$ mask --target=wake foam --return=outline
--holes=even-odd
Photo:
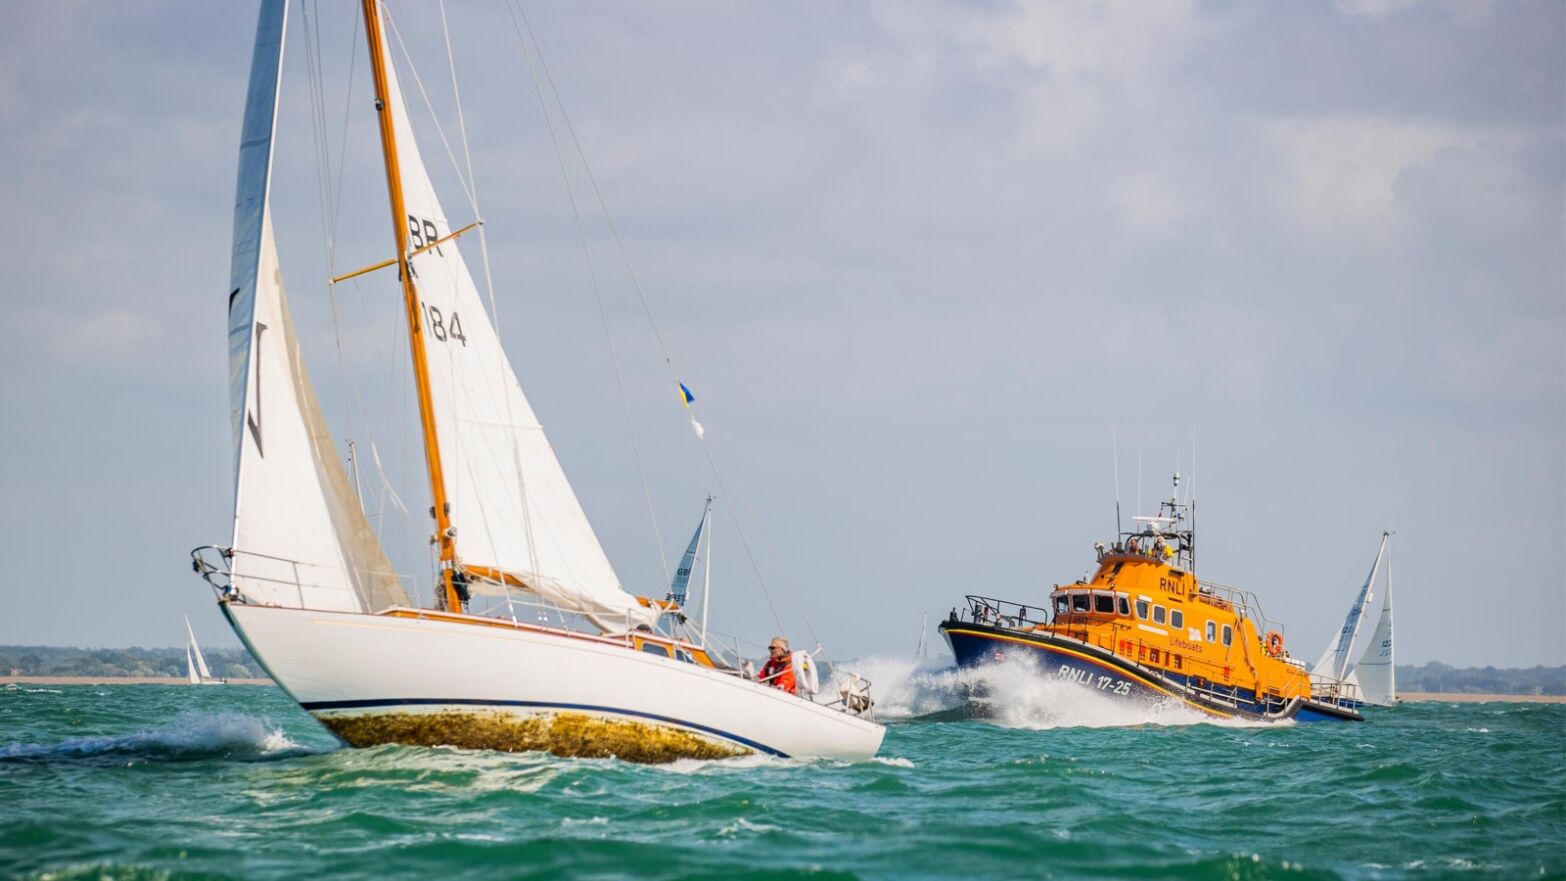
[[[131,734],[69,738],[55,743],[31,744],[20,743],[0,746],[0,761],[85,761],[100,760],[193,761],[210,758],[261,759],[309,752],[265,719],[236,713],[204,713],[184,712],[165,725]]]
[[[962,672],[975,712],[996,724],[1007,728],[1046,729],[1069,727],[1103,728],[1148,725],[1186,725],[1208,723],[1215,718],[1174,700],[1148,700],[1117,697],[1049,674],[1028,659],[1008,658]]]
[[[975,716],[1002,727],[1028,729],[1080,727],[1178,726],[1204,724],[1241,728],[1273,726],[1281,723],[1214,717],[1176,699],[1152,700],[1119,698],[1048,674],[1029,658],[1009,658],[966,669],[921,665],[911,658],[871,657],[841,664],[843,671],[853,671],[872,682],[876,716],[881,721],[951,721]],[[837,682],[832,682],[828,694],[835,695]]]
[[[918,719],[965,713],[966,703],[957,667],[926,663],[922,664],[913,658],[873,656],[834,665],[833,679],[822,688],[823,699],[835,699],[842,678],[853,672],[871,682],[876,718],[883,721]]]

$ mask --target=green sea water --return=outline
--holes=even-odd
[[[1095,703],[1058,685],[1019,676],[992,693],[994,717],[980,721],[959,713],[955,674],[881,661],[878,671],[883,720],[891,722],[880,758],[860,764],[751,758],[650,767],[614,761],[422,748],[346,749],[273,687],[82,686],[0,688],[0,878],[761,878],[1566,878],[1566,705],[1414,703],[1368,713],[1365,724],[1252,726],[1212,724],[1178,710]]]

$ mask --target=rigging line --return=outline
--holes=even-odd
[[[589,244],[556,129],[534,65],[532,54],[528,52],[528,44],[517,21],[517,14],[508,3],[508,12],[512,12],[512,22],[531,76],[551,138],[577,228],[607,344],[620,397],[628,425],[634,455],[651,519],[664,585],[670,581],[669,569],[648,481],[637,438],[634,421],[610,327],[597,273],[593,265]]]
[[[448,140],[443,126],[425,89],[416,67],[401,37],[395,21],[387,10],[386,20],[401,52],[431,119],[433,125],[470,206],[476,206],[476,199],[468,181],[465,177]],[[475,216],[478,211],[474,208]],[[411,128],[411,118],[409,122]]]
[[[318,187],[318,205],[321,216],[324,254],[330,278],[334,271],[335,252],[331,211],[333,185],[330,162],[330,151],[326,131],[324,72],[320,55],[319,10],[315,11],[316,25],[312,27],[311,11],[313,3],[301,2],[301,6],[311,110],[311,118]],[[343,352],[341,309],[334,285],[328,284],[327,289],[331,315],[336,363],[344,387],[352,389]],[[343,397],[345,441],[352,443],[354,422],[349,394]]]
[[[654,317],[652,308],[631,262],[621,237],[581,145],[540,48],[538,48],[539,60],[561,116],[563,124],[582,163],[583,168],[633,286],[643,307],[665,363],[673,369],[672,360],[658,324]],[[533,35],[530,24],[518,5],[518,12],[531,38]],[[538,43],[534,37],[535,48]]]
[[[769,591],[767,589],[755,555],[752,550],[735,506],[731,504],[726,504],[730,517],[759,585],[764,599],[781,636],[785,629]],[[704,439],[700,446],[721,492],[725,498],[733,498],[729,494],[720,472]]]
[[[543,55],[538,47],[539,63],[554,95],[562,120],[576,150],[605,220],[618,249],[628,274],[641,302],[665,363],[676,382],[680,381],[679,373],[672,363],[672,359],[663,338],[648,298],[635,272],[611,214],[575,132]],[[794,600],[796,608],[814,638],[815,634],[808,618],[802,608],[786,573],[778,563],[775,552],[771,551],[766,531],[744,494],[743,488],[736,484],[764,544],[772,555],[774,565],[779,567],[787,589]],[[698,441],[701,445],[710,469],[721,487],[723,481],[704,436],[698,432]],[[516,10],[512,13],[514,22],[519,15],[531,38],[533,32],[524,12],[520,8],[520,3],[516,3]],[[770,595],[760,577],[759,569],[753,557],[750,561],[757,574],[762,591],[770,607],[772,603]],[[737,518],[734,525],[741,531],[742,542],[748,554],[750,549]],[[513,3],[508,1],[508,11],[512,10]],[[537,48],[536,37],[533,42]]]
[[[338,187],[333,199],[329,232],[329,244],[332,254],[330,269],[335,275],[335,253],[345,176],[344,171],[352,116],[353,92],[358,54],[352,49],[358,45],[357,39],[360,17],[357,13],[351,16],[352,28],[349,46],[350,50],[346,54],[349,59],[349,66],[344,101],[342,133],[340,139],[341,148],[339,152],[336,179]]]
[[[473,214],[479,221],[478,231],[480,251],[491,322],[498,338],[500,330],[500,323],[487,242],[487,236],[478,202],[476,176],[474,172],[450,38],[444,0],[440,0],[442,31],[446,49],[461,144],[466,165],[467,178],[471,185],[470,200]],[[527,489],[515,434],[510,432],[512,463],[522,510],[522,519],[531,568],[535,572],[539,571],[538,554]],[[505,391],[506,423],[513,424],[511,384],[502,365],[500,371],[501,384]]]
[[[737,485],[739,496],[756,527],[763,545],[784,583],[785,589],[794,604],[796,613],[800,616],[817,648],[823,648],[822,644],[800,602],[797,591],[790,580],[787,569],[783,567],[766,531],[763,527],[743,487]]]
[[[312,123],[315,143],[318,189],[328,276],[335,272],[336,234],[340,211],[342,171],[345,160],[351,110],[353,76],[357,55],[351,51],[346,105],[343,111],[342,149],[338,158],[338,173],[335,178],[332,173],[331,152],[327,130],[326,94],[324,65],[321,59],[321,21],[318,5],[300,0],[306,40],[306,57],[311,97]],[[328,285],[328,290],[337,365],[346,394],[343,399],[346,441],[351,444],[355,433],[354,407],[359,411],[359,433],[373,441],[374,433],[370,427],[360,384],[347,372],[342,342],[343,308],[334,285]],[[359,18],[356,14],[353,19],[353,37],[356,43]],[[376,354],[384,373],[384,359],[377,347]],[[363,304],[362,290],[356,286]],[[312,28],[312,7],[315,22]]]

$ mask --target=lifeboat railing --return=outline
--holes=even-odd
[[[1310,682],[1312,699],[1324,703],[1351,708],[1364,703],[1357,684],[1318,675],[1311,675]]]
[[[1221,607],[1226,603],[1242,616],[1249,618],[1256,624],[1259,634],[1271,630],[1287,634],[1284,625],[1267,617],[1263,612],[1259,599],[1252,591],[1202,579],[1199,579],[1196,600]]]
[[[1035,625],[1052,623],[1051,611],[1047,608],[1008,600],[1004,600],[978,595],[968,595],[964,598],[968,606],[966,618],[973,623],[1004,627],[1008,629],[1021,629]],[[955,623],[962,621],[954,609],[949,621]],[[1017,610],[1014,614],[1005,614],[1008,608]]]

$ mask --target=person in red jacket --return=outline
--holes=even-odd
[[[795,678],[788,641],[782,635],[773,639],[769,647],[769,657],[760,672],[759,681],[793,694],[797,693]]]

